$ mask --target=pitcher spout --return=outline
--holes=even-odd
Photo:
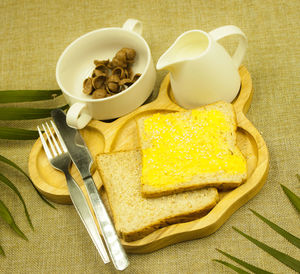
[[[183,63],[195,60],[202,57],[201,56],[206,50],[209,46],[209,41],[207,35],[203,31],[197,30],[190,30],[180,35],[171,46],[159,59],[156,66],[156,70],[168,70],[172,72],[180,67]]]
[[[156,69],[159,70],[167,70],[171,72],[171,73],[178,69],[179,66],[180,68],[180,64],[186,60],[185,56],[180,54],[182,51],[180,43],[181,38],[182,34],[181,36],[177,38],[173,44],[167,49],[165,53],[164,52],[157,62]]]
[[[175,60],[174,59],[172,55],[173,55],[172,47],[170,47],[159,59],[156,65],[156,69],[159,70],[166,70],[171,72],[171,73],[175,71],[176,67],[179,67],[179,62]]]

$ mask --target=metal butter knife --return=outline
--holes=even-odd
[[[54,121],[66,146],[72,160],[79,171],[85,184],[86,189],[94,211],[102,233],[104,239],[112,261],[116,269],[120,270],[124,270],[129,264],[128,258],[122,245],[121,244],[111,220],[102,201],[90,172],[93,161],[92,157],[85,143],[78,130],[68,126],[66,122],[66,117],[63,111],[59,109],[54,109],[51,113]]]

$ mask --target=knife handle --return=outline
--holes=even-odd
[[[96,216],[98,222],[105,242],[113,263],[116,269],[120,270],[124,270],[129,264],[128,258],[122,245],[121,244],[116,232],[116,231],[99,194],[95,184],[92,177],[90,176],[83,179],[84,180],[86,189]]]
[[[71,199],[74,206],[83,223],[100,255],[102,259],[105,264],[110,262],[108,255],[100,235],[86,199],[81,189],[68,171],[67,173],[65,173],[67,184],[70,194]]]

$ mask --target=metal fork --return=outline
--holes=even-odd
[[[52,166],[56,169],[62,171],[65,175],[72,202],[87,230],[102,259],[105,264],[111,261],[109,258],[101,237],[99,233],[94,219],[84,195],[81,189],[69,172],[69,168],[72,161],[63,140],[62,139],[58,130],[52,120],[50,122],[57,137],[56,139],[48,123],[42,124],[42,127],[44,131],[50,147],[50,149],[39,127],[37,127],[44,150],[49,161]]]

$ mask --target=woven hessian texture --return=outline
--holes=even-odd
[[[247,116],[262,135],[267,144],[270,155],[270,169],[268,178],[263,188],[253,199],[236,211],[218,231],[208,237],[172,245],[149,254],[137,255],[129,255],[131,266],[123,273],[232,273],[229,269],[211,260],[227,259],[215,250],[218,248],[272,272],[279,273],[293,273],[290,269],[268,255],[233,230],[232,225],[270,245],[299,259],[299,250],[277,235],[251,212],[249,208],[253,209],[299,237],[299,215],[291,205],[279,185],[283,184],[300,195],[300,185],[296,178],[296,172],[300,173],[299,126],[300,47],[299,43],[300,31],[300,1],[198,1],[194,0],[186,1],[160,0],[146,1],[125,1],[105,0],[101,1],[57,0],[48,1],[28,0],[1,0],[0,8],[0,90],[15,89],[58,89],[55,73],[56,62],[66,46],[82,34],[102,27],[121,26],[127,18],[136,18],[143,22],[143,36],[150,46],[155,63],[180,34],[191,29],[212,30],[220,26],[231,24],[240,27],[248,37],[249,46],[243,63],[251,74],[254,91],[253,101]],[[56,211],[43,203],[27,180],[20,174],[11,170],[6,170],[1,163],[0,170],[13,181],[21,192],[29,210],[35,230],[31,230],[26,220],[22,205],[15,194],[0,183],[0,199],[5,202],[20,227],[29,238],[28,242],[15,235],[4,222],[0,220],[0,243],[6,253],[6,257],[0,257],[0,273],[116,273],[112,264],[104,265],[73,207],[66,205],[56,205]],[[27,171],[27,161],[34,141],[12,141],[0,140],[0,154],[9,158]],[[0,126],[13,126],[32,129],[45,120],[0,122]],[[166,71],[159,71],[157,75],[155,90],[157,92]],[[49,103],[37,102],[29,106],[48,107]],[[53,106],[59,105],[63,99],[54,101]],[[234,43],[227,41],[229,47]]]

